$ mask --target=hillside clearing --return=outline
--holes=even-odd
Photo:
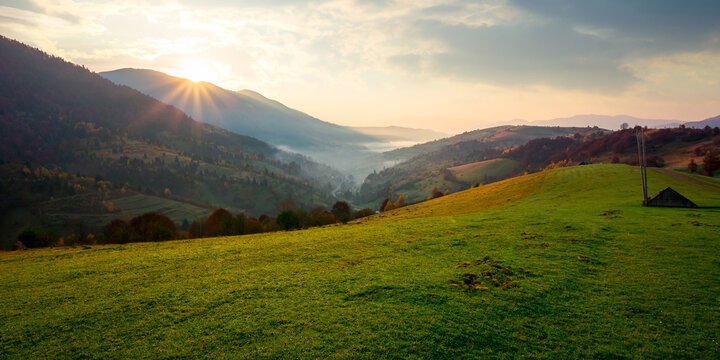
[[[502,181],[386,213],[343,226],[249,236],[108,246],[46,249],[1,254],[0,323],[0,358],[68,357],[119,358],[451,358],[671,358],[719,358],[720,270],[718,234],[720,211],[713,209],[642,208],[639,170],[623,165],[593,165],[558,169]],[[657,172],[648,172],[650,193],[670,186],[701,206],[720,206],[720,194]],[[454,286],[469,280],[472,286]]]

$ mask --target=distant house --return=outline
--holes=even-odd
[[[668,187],[663,190],[651,196],[647,201],[647,206],[668,207],[680,207],[695,208],[698,206],[671,188]]]

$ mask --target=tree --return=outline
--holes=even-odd
[[[203,236],[207,237],[224,236],[233,235],[232,230],[232,215],[229,211],[225,209],[219,208],[214,211],[207,219],[203,228]]]
[[[404,195],[400,195],[397,200],[395,204],[397,208],[398,208],[406,206],[406,201],[404,197]]]
[[[623,130],[627,130],[629,128],[629,124],[627,123],[623,123],[620,125],[620,129]]]
[[[348,203],[343,201],[337,201],[333,206],[331,211],[337,220],[343,223],[347,223],[350,219],[352,214],[351,209]]]
[[[380,212],[384,212],[385,210],[386,205],[387,207],[388,202],[391,202],[389,198],[385,198],[381,203],[379,209]]]
[[[691,159],[688,165],[688,170],[692,173],[697,173],[698,166],[697,163],[695,163],[694,159]]]
[[[103,231],[107,238],[107,242],[117,244],[123,244],[131,241],[133,237],[133,232],[130,224],[126,221],[119,219],[111,221],[108,225],[106,225]]]
[[[720,168],[720,157],[716,151],[708,151],[704,157],[703,160],[702,170],[704,175],[712,177],[714,172]]]
[[[299,228],[300,224],[299,223],[299,218],[295,211],[289,209],[283,211],[276,216],[275,223],[285,229],[286,231],[295,228]]]
[[[383,212],[385,212],[390,211],[395,209],[396,207],[391,200],[386,203],[384,210],[383,208]]]
[[[195,220],[197,221],[193,221],[189,228],[188,233],[189,238],[202,238],[203,231],[202,226],[203,222],[201,221]]]
[[[173,221],[166,216],[153,212],[149,212],[136,217],[130,220],[130,225],[133,231],[134,238],[133,240],[138,242],[149,241],[155,242],[159,241],[170,240],[174,238],[176,229]]]

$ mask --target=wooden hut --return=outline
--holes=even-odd
[[[668,187],[663,190],[651,196],[647,201],[646,206],[671,207],[678,207],[695,208],[698,206],[671,188]]]

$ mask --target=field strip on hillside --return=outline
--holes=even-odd
[[[720,186],[715,185],[705,182],[696,179],[688,175],[669,169],[653,168],[654,171],[690,185],[696,186],[705,190],[716,192],[720,192]]]

